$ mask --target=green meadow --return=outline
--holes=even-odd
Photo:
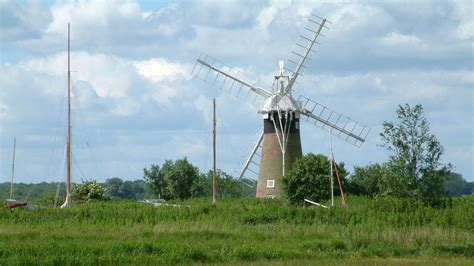
[[[385,198],[372,198],[350,196],[348,209],[337,206],[330,209],[309,206],[303,207],[290,206],[285,200],[266,200],[246,198],[232,199],[222,199],[214,207],[207,198],[175,202],[178,206],[155,206],[131,201],[93,202],[75,206],[71,209],[38,208],[33,210],[0,208],[0,265],[55,265],[108,264],[113,265],[132,264],[139,265],[162,264],[212,264],[289,265],[325,264],[344,265],[348,264],[363,265],[432,264],[471,265],[474,260],[474,196],[455,198],[436,208],[426,206],[416,201]]]

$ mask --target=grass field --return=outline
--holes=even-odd
[[[0,265],[21,264],[25,265],[44,264],[56,265],[79,264],[150,264],[165,263],[186,264],[219,263],[262,265],[352,264],[359,265],[435,264],[473,265],[474,257],[474,195],[456,199],[440,208],[432,208],[407,200],[383,199],[371,199],[360,197],[349,197],[349,209],[338,207],[332,209],[293,207],[281,200],[235,199],[222,199],[216,207],[209,204],[210,199],[197,199],[178,203],[186,206],[179,207],[165,206],[159,207],[133,202],[99,202],[80,205],[68,210],[42,208],[33,210],[0,208]]]

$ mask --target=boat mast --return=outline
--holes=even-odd
[[[331,206],[334,206],[334,201],[333,176],[333,165],[332,158],[332,137],[331,132],[330,130],[329,135],[330,143],[329,154],[330,170],[330,186],[331,202]]]
[[[68,73],[67,71],[68,79],[68,113],[67,140],[66,145],[67,143],[66,152],[67,160],[66,171],[66,202],[60,207],[66,208],[70,208],[72,203],[71,198],[71,99],[71,95],[70,80],[71,76],[70,65],[70,23],[68,23]]]
[[[10,198],[8,199],[12,200],[14,197],[14,178],[15,160],[16,142],[16,137],[14,137],[13,150],[13,154],[12,171],[11,177],[10,192]]]
[[[213,101],[213,168],[212,187],[212,195],[213,197],[212,204],[216,204],[217,200],[216,202],[216,103],[214,98]]]

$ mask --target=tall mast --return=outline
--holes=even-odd
[[[16,142],[16,137],[14,137],[13,149],[13,153],[12,170],[11,178],[10,191],[10,199],[13,199],[14,197],[14,178],[15,160]]]
[[[67,71],[68,79],[68,115],[67,138],[66,145],[67,143],[66,151],[67,155],[66,162],[67,160],[66,171],[66,202],[60,207],[67,208],[71,207],[72,202],[71,201],[71,101],[70,97],[71,95],[70,80],[71,76],[70,65],[70,23],[68,23],[68,73]]]
[[[333,180],[333,174],[332,151],[332,138],[331,131],[329,132],[330,144],[329,154],[330,170],[330,184],[331,202],[331,206],[334,206],[334,197]]]
[[[213,173],[212,186],[213,198],[212,203],[215,204],[216,204],[216,103],[214,98],[213,103]]]

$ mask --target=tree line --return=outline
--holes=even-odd
[[[161,166],[154,164],[149,167],[144,169],[144,179],[150,186],[156,196],[166,200],[179,199],[183,199],[212,196],[212,178],[213,172],[209,171],[206,173],[200,173],[198,168],[190,163],[186,158],[174,160],[168,160]],[[242,180],[246,183],[241,182],[229,174],[217,168],[216,174],[217,184],[217,192],[218,196],[231,197],[255,196],[255,190],[256,182],[253,180]],[[245,183],[253,184],[248,187]]]

